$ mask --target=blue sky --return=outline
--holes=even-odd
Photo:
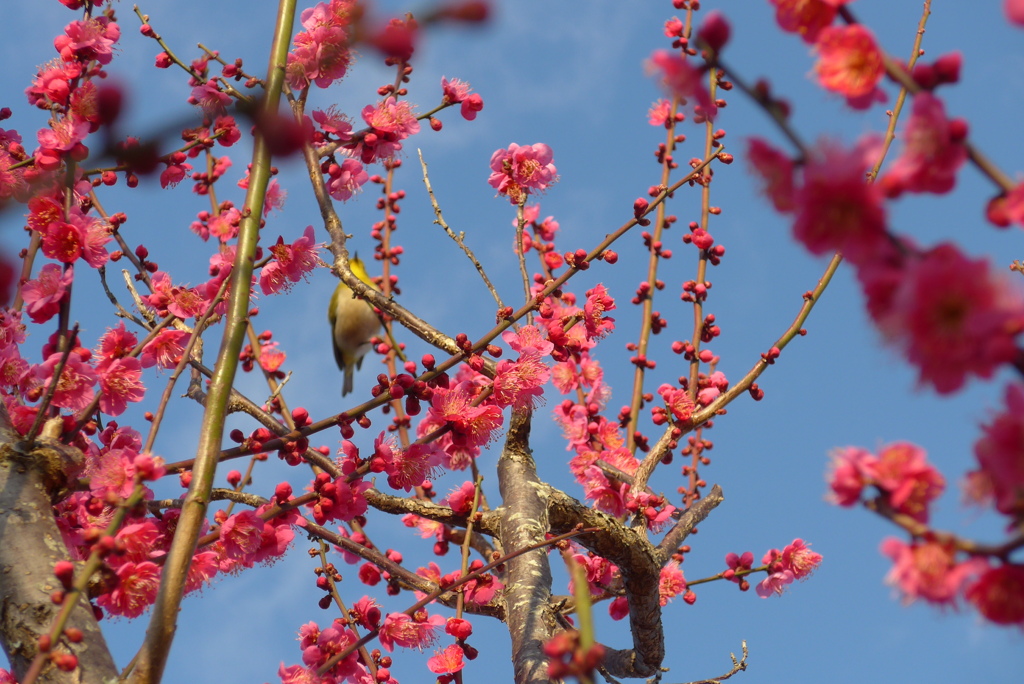
[[[1016,681],[1024,663],[1020,633],[988,627],[968,611],[943,613],[923,605],[902,606],[882,581],[890,565],[877,546],[895,528],[863,511],[838,509],[823,501],[828,450],[845,445],[877,446],[900,439],[919,443],[948,478],[948,488],[934,515],[934,525],[987,541],[1001,539],[1000,520],[961,505],[957,482],[973,464],[971,449],[980,423],[999,405],[1007,374],[944,399],[915,388],[915,375],[884,345],[867,320],[851,272],[843,268],[807,323],[807,331],[760,380],[765,401],[737,400],[706,436],[716,444],[704,477],[723,486],[726,499],[695,536],[683,570],[690,579],[720,572],[726,552],[752,550],[756,556],[801,536],[826,558],[817,573],[779,598],[763,600],[722,583],[701,587],[694,607],[675,601],[666,611],[668,681],[689,681],[721,674],[746,638],[751,666],[737,681],[753,684],[813,678],[844,684],[882,677],[896,681]],[[646,123],[647,108],[660,94],[644,73],[643,60],[665,43],[660,26],[674,14],[671,3],[557,3],[523,0],[498,4],[492,23],[478,30],[443,28],[427,36],[417,53],[409,97],[425,109],[437,103],[441,75],[468,80],[483,97],[486,107],[474,123],[445,111],[443,132],[425,131],[407,143],[401,187],[407,192],[396,238],[404,246],[402,303],[450,334],[482,335],[493,323],[493,304],[462,253],[433,224],[414,151],[422,148],[435,192],[453,229],[462,231],[508,301],[521,292],[511,257],[513,211],[486,183],[490,154],[510,143],[548,143],[562,180],[541,198],[542,216],[554,215],[561,225],[559,249],[590,248],[631,216],[631,203],[659,178],[652,152],[664,135]],[[718,169],[711,202],[724,208],[710,229],[727,250],[708,303],[724,333],[712,346],[729,378],[739,379],[789,324],[826,265],[793,244],[787,223],[758,195],[742,161]],[[186,600],[166,681],[275,682],[278,662],[299,663],[295,631],[310,619],[326,624],[332,616],[317,609],[312,567],[300,538],[294,552],[274,566],[219,580],[198,599]],[[1024,68],[1024,34],[1005,26],[996,1],[962,7],[935,6],[924,40],[927,60],[957,48],[964,55],[963,82],[941,93],[951,114],[969,118],[972,140],[1013,176],[1024,156],[1019,117]],[[765,76],[793,104],[795,126],[809,142],[826,135],[848,142],[887,125],[883,106],[855,114],[813,84],[808,47],[775,29],[768,0],[701,3],[706,10],[720,5],[734,26],[727,62],[750,80]],[[289,402],[306,406],[315,419],[339,411],[340,378],[330,357],[324,310],[334,282],[326,269],[285,297],[262,298],[259,325],[272,329],[289,357]],[[180,2],[143,5],[154,26],[184,57],[193,58],[199,41],[263,74],[275,2]],[[180,282],[205,281],[208,249],[187,228],[207,203],[189,194],[190,183],[162,192],[152,178],[143,192],[105,194],[108,211],[126,211],[128,239],[145,243],[156,260]],[[1015,257],[1016,229],[1000,233],[983,222],[982,207],[995,189],[971,167],[962,170],[955,193],[938,198],[902,199],[890,206],[890,225],[925,245],[955,238],[974,255],[989,254],[1002,269]],[[2,102],[16,113],[3,127],[19,129],[30,147],[42,116],[26,106],[22,93],[39,65],[53,57],[52,39],[74,15],[51,1],[7,7],[12,34],[0,47]],[[129,4],[119,3],[123,40],[109,72],[135,92],[125,130],[138,135],[154,129],[169,115],[190,115],[184,76],[151,68],[156,45],[139,35]],[[620,239],[618,265],[596,264],[573,289],[605,283],[619,302],[619,329],[597,349],[613,393],[611,415],[625,402],[632,375],[625,344],[636,337],[638,313],[628,302],[647,263],[639,234]],[[665,239],[677,256],[662,266],[667,286],[655,305],[670,322],[659,340],[657,384],[682,374],[681,360],[666,351],[672,339],[687,339],[690,313],[678,299],[680,283],[695,273],[695,259],[676,228]],[[892,55],[908,56],[921,5],[863,0],[851,6]],[[267,238],[292,240],[319,217],[297,160],[282,160],[280,182],[290,192],[286,209],[268,220]],[[349,77],[316,99],[356,115],[390,76],[367,51]],[[541,475],[579,495],[565,474],[567,453],[549,413],[560,398],[552,393],[534,421],[534,450]],[[759,110],[734,92],[719,119],[727,149],[738,156],[752,134],[783,144]],[[467,681],[511,678],[504,626],[478,619],[472,643],[484,654],[465,669]],[[183,401],[174,404],[156,451],[170,461],[191,457],[202,409]],[[338,210],[357,247],[368,255],[376,195],[370,190]],[[431,560],[395,521],[382,520],[369,529],[377,545],[402,549],[411,568]],[[106,300],[77,291],[74,308],[89,341],[112,322]],[[112,623],[108,633],[119,664],[126,664],[142,639],[146,618]],[[301,474],[271,460],[253,490],[265,494],[282,478],[303,487]],[[629,645],[625,624],[601,620],[597,637],[613,648]],[[670,209],[684,223],[698,218],[699,195],[681,191]],[[396,659],[395,675],[403,682],[430,681],[418,658]],[[3,245],[21,249],[21,218],[12,210],[1,216]],[[687,122],[682,129],[691,139],[676,159],[700,156],[702,130]],[[494,452],[479,461],[492,502],[497,500]],[[651,486],[670,493],[681,483],[676,465],[665,469]],[[376,359],[368,358],[355,386],[364,394],[377,371]],[[362,595],[353,567],[343,567],[350,601]],[[231,183],[245,171],[246,155],[234,151]],[[463,482],[460,474],[443,477],[435,487],[443,493]],[[248,376],[239,385],[256,398],[267,390]],[[240,203],[243,194],[226,183],[220,194]],[[398,2],[381,2],[378,12],[406,10]],[[337,446],[337,433],[324,433],[320,443]],[[406,339],[415,358],[426,350]],[[376,432],[359,436],[365,449]],[[158,392],[164,379],[148,376]]]

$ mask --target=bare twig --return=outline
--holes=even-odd
[[[98,269],[100,277],[101,285],[110,302],[114,305],[117,316],[130,320],[140,327],[145,329],[147,326],[143,321],[129,312],[121,305],[116,297],[110,289],[106,279],[106,269],[104,265]]]
[[[475,255],[465,242],[465,233],[461,232],[457,234],[451,229],[445,220],[429,179],[428,168],[423,156],[422,151],[417,149],[423,174],[424,184],[429,196],[435,215],[434,223],[440,226],[445,232],[464,252],[479,273],[485,285],[491,293],[499,308],[505,308],[501,298]]]
[[[516,230],[515,237],[516,251],[521,278],[524,289],[524,304],[529,305],[532,300],[530,292],[530,280],[526,265],[524,243],[525,222],[526,224],[524,209],[526,197],[524,197],[517,207],[516,218]],[[527,311],[527,325],[532,324],[532,305]]]
[[[748,650],[746,641],[742,640],[742,656],[738,661],[734,653],[730,653],[730,657],[732,661],[733,665],[730,671],[715,678],[699,680],[687,683],[688,684],[717,684],[730,678],[741,671],[745,671],[747,667]]]
[[[980,150],[968,140],[964,140],[964,144],[968,153],[968,157],[976,167],[1004,192],[1010,192],[1015,186],[1012,179]],[[887,54],[882,52],[883,62],[887,75],[912,94],[920,93],[922,89],[902,65]],[[851,11],[846,7],[839,7],[839,16],[849,24],[858,24],[857,20]]]
[[[907,87],[901,87],[896,99],[896,103],[890,112],[890,118],[879,157],[876,163],[870,172],[868,178],[869,182],[873,182],[877,177],[889,148],[895,137],[895,131],[898,119],[904,105],[908,91]],[[919,23],[910,57],[908,61],[908,69],[912,71],[921,51],[921,45],[927,20],[930,14],[931,0],[925,0],[922,15]]]

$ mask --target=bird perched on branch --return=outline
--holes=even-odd
[[[371,339],[380,331],[381,323],[372,306],[366,301],[355,297],[354,292],[341,280],[335,290],[330,302],[328,313],[328,319],[331,325],[333,350],[338,367],[344,372],[343,397],[352,391],[354,371],[361,367],[362,359],[371,347]],[[380,291],[368,274],[362,261],[358,256],[354,256],[349,263],[351,270],[358,278],[369,286]]]

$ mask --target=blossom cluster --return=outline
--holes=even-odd
[[[939,606],[956,606],[961,599],[966,599],[986,618],[998,624],[1024,626],[1023,568],[1018,564],[989,560],[950,535],[933,533],[925,528],[904,524],[913,533],[910,543],[891,537],[882,542],[881,551],[894,562],[887,581],[898,589],[906,602],[921,599]],[[852,506],[861,501],[866,487],[876,488],[886,510],[923,525],[928,522],[930,505],[943,491],[945,483],[941,474],[927,462],[924,450],[912,444],[898,443],[882,448],[877,455],[853,446],[834,452],[830,484],[832,498],[839,505]],[[1018,521],[1024,511],[1024,471],[1020,467],[1019,452],[1021,429],[1020,407],[1024,393],[1016,384],[1007,389],[1009,412],[998,415],[975,446],[979,469],[969,474],[966,493],[980,503],[993,503],[998,511]]]
[[[886,202],[905,193],[947,194],[954,187],[957,173],[967,159],[967,123],[948,116],[935,88],[959,79],[959,56],[942,56],[933,64],[917,64],[912,75],[922,89],[913,96],[911,114],[902,131],[903,151],[874,183],[864,181],[881,153],[881,141],[868,136],[850,149],[827,139],[808,151],[800,172],[790,158],[760,139],[751,140],[747,156],[777,211],[793,215],[793,234],[813,255],[840,252],[855,269],[872,318],[890,344],[902,351],[910,363],[918,368],[920,381],[944,395],[959,390],[971,375],[987,378],[1016,357],[1016,338],[1024,328],[1024,298],[984,260],[970,258],[950,242],[923,249],[889,230]],[[773,0],[780,26],[815,45],[820,57],[817,70],[825,87],[843,93],[854,106],[881,97],[877,84],[884,72],[882,54],[864,26],[831,27],[842,0]],[[1009,223],[1019,212],[1012,192],[990,210],[990,219]],[[964,272],[972,273],[971,279],[954,276]]]
[[[871,318],[885,339],[917,369],[920,384],[945,395],[960,391],[971,377],[986,379],[1019,360],[1018,339],[1024,328],[1024,295],[986,260],[972,258],[949,241],[924,248],[890,229],[887,204],[907,193],[947,194],[954,188],[958,172],[969,158],[966,121],[948,116],[937,89],[960,80],[961,55],[942,55],[932,63],[916,62],[911,69],[885,57],[868,30],[860,25],[832,26],[846,0],[772,0],[779,25],[813,45],[818,57],[815,69],[823,88],[845,95],[849,105],[859,109],[886,98],[878,85],[887,70],[902,68],[915,85],[909,116],[900,134],[904,146],[897,160],[882,169],[882,140],[866,137],[849,149],[828,139],[805,151],[800,165],[762,140],[751,140],[747,156],[777,212],[793,215],[793,236],[813,254],[839,253],[853,266]],[[895,564],[888,578],[908,601],[920,599],[939,605],[953,605],[964,597],[983,615],[997,624],[1024,624],[1020,568],[1004,552],[980,550],[946,533],[936,533],[928,527],[930,507],[946,486],[943,476],[927,462],[923,449],[902,442],[883,447],[877,455],[853,446],[835,452],[829,482],[833,501],[847,507],[862,501],[867,487],[878,493],[865,502],[912,533],[909,543],[890,537],[881,549]],[[1024,406],[1024,393],[1016,383],[1006,389],[1007,412],[996,415],[974,447],[979,468],[969,473],[965,488],[969,499],[992,506],[1016,525],[1023,511],[1024,473],[1020,466],[1020,411]],[[986,218],[999,228],[1022,222],[1023,183],[990,201]],[[1013,7],[1007,4],[1008,17],[1015,22]]]
[[[141,436],[133,429],[110,422],[98,436],[99,444],[83,443],[86,459],[82,475],[90,483],[87,491],[75,491],[55,505],[56,522],[72,558],[83,560],[98,552],[110,579],[105,590],[96,599],[96,605],[114,615],[134,618],[142,614],[155,600],[162,570],[161,559],[168,551],[178,517],[178,511],[166,511],[159,517],[134,514],[110,537],[108,528],[118,504],[140,488],[144,499],[151,500],[154,494],[144,483],[160,479],[164,474],[162,459],[143,453]],[[230,516],[220,516],[217,540],[196,552],[189,569],[184,591],[191,594],[206,585],[218,574],[230,573],[262,563],[272,562],[286,551],[295,536],[290,526],[296,522],[294,515],[274,516],[264,515],[272,508],[269,504],[255,510],[245,510]],[[70,576],[63,576],[58,568],[58,576],[70,589]]]
[[[888,342],[903,352],[908,361],[918,369],[920,382],[945,395],[959,390],[971,375],[989,379],[997,369],[1016,359],[1016,339],[1024,327],[1024,297],[984,259],[972,259],[950,242],[927,249],[916,248],[909,240],[893,236],[887,228],[884,187],[919,192],[949,191],[953,172],[964,161],[963,140],[943,134],[945,118],[934,118],[937,102],[930,93],[916,95],[914,111],[908,127],[925,127],[945,142],[943,147],[916,145],[914,141],[928,136],[923,134],[913,137],[891,173],[874,185],[863,182],[872,157],[878,152],[873,140],[866,140],[850,150],[827,140],[813,149],[798,178],[793,161],[763,141],[753,140],[748,149],[749,157],[776,209],[794,214],[793,235],[814,254],[840,252],[853,265],[865,296],[868,312]],[[971,279],[956,276],[969,271]]]
[[[311,83],[323,89],[345,76],[352,59],[348,35],[352,21],[357,12],[355,0],[332,0],[328,3],[318,3],[315,7],[304,9],[299,17],[304,30],[297,33],[293,40],[294,48],[288,55],[286,70],[289,85],[296,91],[309,87]]]
[[[822,555],[810,550],[805,542],[800,539],[796,539],[782,550],[774,549],[769,550],[762,559],[762,564],[767,566],[768,576],[757,585],[756,592],[761,598],[767,598],[775,594],[781,594],[787,585],[798,579],[806,579],[821,563]],[[736,566],[729,562],[732,558],[727,557],[727,562],[733,570],[742,565],[742,557]]]
[[[941,495],[945,487],[945,481],[941,473],[928,463],[924,450],[910,443],[896,443],[882,448],[876,456],[860,448],[849,448],[837,450],[833,456],[833,466],[830,478],[830,486],[834,502],[842,506],[852,506],[860,501],[865,487],[874,486],[885,497],[885,501],[895,512],[906,515],[923,524],[928,521],[930,504]]]
[[[881,552],[892,560],[893,566],[886,581],[898,590],[907,604],[920,599],[934,605],[956,607],[962,599],[970,604],[986,619],[998,625],[1024,627],[1024,564],[996,561],[980,556],[966,556],[953,539],[927,538],[915,539],[908,543],[890,536],[881,543]]]
[[[173,368],[181,362],[193,335],[188,328],[165,327],[141,340],[122,323],[104,333],[92,351],[64,328],[43,345],[43,360],[37,364],[22,354],[32,332],[26,320],[39,327],[52,322],[68,306],[76,274],[125,257],[122,251],[111,254],[107,247],[126,218],[123,214],[104,215],[89,192],[118,182],[114,170],[92,175],[80,164],[89,155],[88,136],[117,119],[121,93],[114,87],[99,85],[122,32],[111,8],[69,23],[54,45],[60,57],[42,67],[25,93],[30,104],[52,113],[48,125],[37,134],[39,146],[29,154],[18,131],[0,131],[0,198],[27,203],[27,226],[38,238],[42,256],[52,260],[20,286],[25,311],[3,310],[0,343],[2,399],[16,431],[29,435],[40,411],[64,410],[68,438],[87,455],[81,475],[87,487],[69,493],[55,505],[57,520],[72,557],[82,559],[99,552],[108,576],[95,604],[112,614],[136,618],[153,602],[178,514],[173,510],[154,517],[134,511],[119,529],[107,530],[119,505],[139,492],[143,501],[154,498],[146,483],[165,476],[161,459],[144,452],[139,432],[107,420],[103,429],[97,426],[99,414],[116,418],[147,395],[142,372],[149,367]],[[189,65],[189,101],[202,109],[203,125],[182,131],[183,148],[161,156],[149,145],[131,137],[111,148],[129,187],[163,164],[159,185],[169,189],[191,175],[196,195],[207,195],[231,167],[230,159],[211,155],[215,143],[228,148],[242,137],[234,118],[226,113],[232,102],[230,79],[240,77],[240,63],[225,65],[222,78],[209,75],[210,53]],[[149,293],[139,297],[148,314],[188,321],[209,313],[223,314],[242,211],[226,200],[213,212],[201,212],[191,227],[204,241],[213,235],[223,247],[210,259],[210,280],[198,286],[178,285],[149,258],[148,249],[139,245],[131,256]],[[292,541],[299,517],[271,510],[292,498],[288,486],[276,493],[275,503],[229,515],[217,512],[212,528],[217,539],[199,550],[192,561],[185,592],[196,591],[216,576],[280,558]],[[348,58],[345,28],[354,3],[336,1],[307,10],[302,17],[305,31],[297,35],[290,76],[300,73],[320,87],[343,75]],[[280,236],[263,263],[258,281],[264,294],[280,293],[322,264],[311,227],[290,244]],[[313,482],[317,500],[308,506],[314,520],[350,519],[366,511],[362,493],[370,484],[345,478],[323,481]],[[465,114],[476,114],[483,102],[458,80],[445,84],[445,97],[466,101]],[[396,104],[391,99],[363,113],[381,131]],[[267,190],[264,213],[281,205],[285,194],[274,179]],[[260,365],[280,367],[284,353],[263,344]],[[207,153],[206,171],[194,172],[188,160]],[[406,115],[395,117],[406,135],[419,129]],[[399,484],[406,487],[422,482],[405,468]],[[401,146],[379,135],[391,147],[377,146],[379,154],[391,154]],[[172,58],[166,52],[157,57],[157,67],[171,66]],[[141,34],[154,38],[153,28],[144,23]],[[248,175],[238,185],[248,188]]]
[[[784,31],[796,33],[818,53],[818,61],[814,69],[823,88],[844,95],[851,107],[865,108],[875,101],[884,100],[884,93],[877,87],[884,73],[883,56],[870,30],[862,25],[837,26],[833,25],[839,10],[849,0],[769,0],[775,6],[777,23]]]
[[[525,202],[528,195],[543,191],[557,180],[557,170],[553,162],[553,153],[550,147],[542,143],[523,145],[513,143],[506,149],[500,149],[494,152],[490,161],[491,174],[488,180],[489,184],[497,190],[500,195],[507,196],[512,204],[521,204]]]

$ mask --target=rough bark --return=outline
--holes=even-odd
[[[550,603],[552,578],[546,548],[531,550],[506,562],[507,580],[505,595],[507,625],[511,637],[514,680],[517,684],[546,684],[551,680],[547,675],[547,659],[541,648],[558,627]],[[530,416],[529,411],[515,411],[513,415],[505,446],[498,465],[499,488],[502,497],[500,539],[506,552],[512,552],[543,541],[549,529],[548,516],[547,487],[539,481],[529,446]]]
[[[36,655],[39,637],[48,633],[60,608],[51,601],[51,595],[62,588],[53,571],[55,562],[70,559],[53,515],[52,500],[65,483],[63,474],[82,459],[80,451],[44,437],[31,446],[21,442],[10,428],[6,412],[0,404],[0,640],[16,677],[21,680]],[[79,669],[64,673],[47,662],[37,682],[100,683],[116,680],[118,672],[90,607],[81,599],[73,609],[65,627],[79,629],[85,637],[75,645],[62,638],[53,649],[58,652],[72,652],[78,659]]]
[[[630,624],[633,637],[633,649],[623,650],[608,649],[602,664],[611,676],[628,677],[648,677],[655,674],[664,658],[665,652],[658,587],[662,564],[656,549],[640,532],[627,527],[610,516],[588,507],[559,490],[548,489],[551,500],[551,531],[555,534],[567,532],[580,523],[586,528],[599,528],[594,532],[587,532],[573,538],[577,542],[619,566],[630,608]]]
[[[573,538],[576,542],[616,564],[621,572],[630,608],[630,627],[633,638],[633,648],[621,650],[607,649],[603,665],[610,675],[621,677],[650,677],[657,673],[665,656],[663,625],[658,587],[661,569],[673,551],[652,546],[643,531],[627,527],[614,518],[587,506],[562,491],[548,487],[546,496],[549,501],[550,525],[552,534],[563,534],[581,524],[586,528],[598,528],[596,532],[586,532]],[[706,498],[683,514],[670,535],[675,548],[683,541],[695,525],[702,520],[723,500],[721,489],[716,485]]]

